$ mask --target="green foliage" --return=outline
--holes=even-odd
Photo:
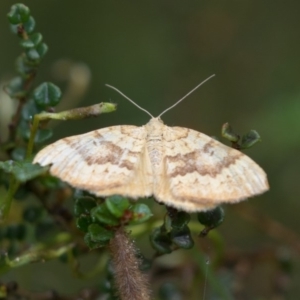
[[[190,220],[190,214],[183,212],[179,212],[174,209],[169,209],[169,213],[165,216],[164,223],[162,226],[153,230],[150,237],[150,240],[154,249],[156,250],[158,254],[165,254],[170,253],[174,250],[180,248],[184,249],[188,249],[193,248],[194,244],[188,224]]]
[[[153,214],[152,213],[148,206],[142,203],[139,203],[132,205],[129,207],[129,211],[131,214],[130,224],[137,224],[142,223],[146,221],[151,218]]]
[[[29,162],[23,161],[24,162],[18,161],[8,160],[10,161],[0,162],[0,167],[4,172],[12,174],[19,182],[25,182],[30,180],[46,172],[48,168],[46,167],[40,167],[39,165],[33,164]]]
[[[91,209],[95,207],[96,206],[96,202],[95,201],[92,197],[83,196],[76,199],[74,207],[74,213],[76,217],[80,217],[81,215],[85,215],[90,214]]]
[[[225,214],[223,209],[221,208],[223,207],[216,207],[216,208],[205,212],[201,212],[197,213],[197,217],[199,222],[204,225],[205,225],[205,227],[202,231],[200,235],[202,236],[206,236],[209,232],[211,230],[217,227],[223,223]]]
[[[197,213],[197,217],[200,223],[204,225],[209,227],[214,228],[220,225],[224,220],[224,211],[221,207],[217,207],[217,208],[205,212],[201,212]]]
[[[147,205],[143,204],[131,204],[127,198],[116,196],[109,197],[97,204],[97,199],[90,196],[85,196],[79,193],[75,201],[74,212],[76,217],[76,224],[79,229],[86,233],[84,241],[92,249],[105,246],[109,240],[113,237],[114,230],[120,226],[131,224],[138,224],[146,221],[153,215]],[[101,234],[103,238],[99,237]]]
[[[91,216],[94,222],[98,222],[102,223],[106,225],[113,226],[117,226],[119,223],[119,219],[114,216],[109,210],[106,205],[106,203],[103,203],[92,209],[91,214]]]
[[[28,7],[23,4],[19,3],[12,6],[10,11],[7,15],[8,18],[10,23],[15,25],[16,24],[21,24],[27,22],[30,17],[30,11]]]
[[[125,199],[119,196],[113,196],[106,199],[105,204],[110,213],[115,217],[118,218],[122,217],[125,212],[129,207],[130,205],[130,201],[129,203],[128,199]]]
[[[113,232],[109,230],[108,230],[101,226],[97,224],[90,224],[88,228],[88,233],[92,241],[96,243],[104,243],[109,241],[113,236]]]
[[[245,149],[249,148],[253,146],[257,143],[261,141],[261,138],[257,131],[253,130],[250,130],[248,133],[242,136],[241,145],[241,149]]]
[[[255,144],[261,141],[261,138],[257,131],[253,130],[251,130],[240,138],[240,135],[234,132],[232,128],[229,123],[225,123],[222,127],[221,133],[223,137],[230,141],[232,143],[232,147],[241,150],[253,147]]]
[[[13,32],[19,36],[20,40],[20,45],[24,52],[16,59],[16,70],[19,75],[10,81],[6,88],[8,94],[19,102],[19,106],[10,126],[10,141],[19,140],[19,136],[26,141],[30,135],[30,124],[28,121],[32,118],[34,114],[48,108],[52,105],[54,106],[58,104],[60,99],[61,93],[58,87],[50,83],[41,84],[33,94],[33,82],[39,67],[46,53],[48,48],[46,44],[42,43],[43,37],[41,33],[34,31],[35,27],[35,22],[28,8],[22,4],[16,4],[12,6],[11,10],[8,14],[8,19],[11,24]],[[53,135],[49,130],[39,133],[37,141],[41,143],[49,139]],[[31,100],[32,96],[35,102]]]

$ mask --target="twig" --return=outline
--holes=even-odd
[[[110,244],[110,253],[111,253],[114,270],[115,278],[115,285],[118,290],[118,293],[121,300],[150,300],[150,294],[149,287],[147,282],[146,277],[139,269],[140,261],[136,256],[137,254],[137,250],[135,246],[133,241],[130,240],[128,234],[125,232],[123,227],[119,227],[115,233],[115,237],[111,239]]]

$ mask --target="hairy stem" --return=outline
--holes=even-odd
[[[121,300],[150,300],[150,293],[149,288],[146,277],[140,270],[139,267],[140,262],[136,255],[137,251],[133,241],[130,240],[128,234],[125,232],[123,227],[120,227],[116,232],[114,238],[111,239],[110,244],[110,251],[112,258],[113,265],[115,276],[115,284],[118,291],[118,294]]]

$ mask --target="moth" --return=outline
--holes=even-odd
[[[36,156],[33,162],[45,166],[50,165],[50,173],[76,188],[88,191],[93,194],[103,197],[114,195],[126,196],[132,199],[137,199],[152,196],[159,202],[177,209],[189,212],[196,212],[209,210],[223,203],[234,203],[262,193],[269,189],[267,177],[263,169],[250,158],[238,150],[229,147],[202,133],[191,129],[180,127],[169,127],[162,122],[161,116],[184,99],[212,76],[211,76],[166,110],[157,117],[153,117],[149,112],[139,106],[117,89],[108,85],[151,116],[150,122],[143,126],[120,125],[100,129],[83,134],[64,138],[42,149]]]

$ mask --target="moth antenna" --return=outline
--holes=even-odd
[[[145,112],[152,118],[154,118],[148,111],[137,104],[131,99],[115,87],[108,84],[104,84],[108,87],[116,91],[126,99],[129,101],[141,110]]]
[[[191,94],[196,90],[202,85],[215,76],[215,74],[212,75],[203,81],[194,88],[183,97],[180,99],[174,104],[170,107],[163,111],[158,117],[159,118],[168,111],[175,107],[177,105]]]

